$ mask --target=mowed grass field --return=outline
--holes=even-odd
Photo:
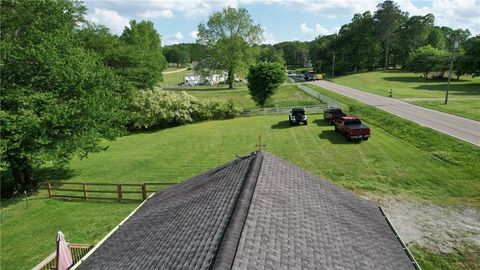
[[[446,106],[443,100],[413,100],[409,101],[410,103],[435,110],[472,119],[480,122],[480,98],[470,98],[466,99],[456,98],[450,98]]]
[[[183,82],[185,76],[188,76],[193,74],[193,71],[191,70],[183,70],[176,72],[172,72],[170,71],[175,71],[179,69],[173,69],[171,70],[165,70],[172,73],[163,74],[163,84],[171,84],[178,85],[178,84]]]
[[[247,109],[259,108],[250,97],[249,90],[245,87],[238,87],[233,89],[205,90],[186,90],[186,92],[199,98],[204,99],[215,99],[227,101],[232,99],[234,103],[238,108]],[[266,106],[269,107],[282,107],[299,106],[319,104],[321,103],[321,101],[306,94],[293,84],[287,84],[279,87],[276,92]]]
[[[405,100],[414,104],[476,120],[480,120],[480,77],[462,76],[458,81],[452,78],[448,104],[444,106],[444,100],[447,84],[447,80],[437,80],[421,78],[419,74],[400,71],[377,71],[373,72],[361,73],[337,77],[332,82],[344,85],[364,91],[384,96],[388,96],[388,89],[392,89],[393,97]]]
[[[443,205],[466,205],[480,209],[480,187],[479,148],[391,115],[387,116],[380,111],[322,89],[315,88],[321,92],[338,99],[345,109],[362,117],[372,130],[372,139],[362,143],[348,142],[323,121],[321,115],[310,115],[309,125],[290,127],[286,115],[243,117],[230,120],[204,122],[161,130],[138,133],[123,137],[113,142],[105,142],[109,147],[107,151],[90,155],[88,159],[72,159],[69,170],[59,171],[44,169],[40,172],[43,179],[79,182],[131,183],[181,181],[232,160],[237,155],[246,155],[256,149],[258,133],[262,132],[266,150],[334,183],[357,193],[397,194],[415,199],[421,199]],[[39,262],[55,249],[55,233],[60,230],[65,233],[68,241],[94,244],[113,228],[136,207],[136,203],[64,201],[47,198],[47,193],[43,190],[29,198],[28,209],[23,198],[2,201],[2,250],[1,269],[27,269]]]

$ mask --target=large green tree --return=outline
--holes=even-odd
[[[397,52],[397,63],[405,67],[410,53],[419,47],[427,45],[429,36],[433,28],[435,19],[432,14],[428,14],[424,16],[412,16],[401,26],[399,34],[400,37],[398,41]]]
[[[114,68],[115,72],[132,85],[140,89],[151,88],[162,80],[162,72],[166,67],[167,64],[164,56],[162,50],[160,37],[158,33],[154,28],[153,22],[147,21],[138,22],[132,19],[129,26],[125,28],[119,39],[119,45],[116,49],[114,54],[108,59],[108,65]]]
[[[284,58],[284,53],[282,49],[274,47],[275,46],[269,45],[261,45],[259,48],[259,52],[258,61],[269,62],[275,62],[283,65],[287,64]]]
[[[335,44],[336,48],[339,48],[336,51],[336,73],[340,74],[351,71],[371,70],[377,66],[379,62],[379,57],[381,50],[381,45],[375,37],[375,30],[373,17],[369,11],[362,14],[355,14],[350,23],[342,26]]]
[[[279,63],[273,62],[261,62],[256,65],[251,66],[249,70],[248,78],[248,86],[250,94],[257,105],[261,106],[263,109],[267,102],[271,97],[282,82],[285,81],[285,69],[283,65]]]
[[[420,47],[411,53],[409,60],[408,66],[410,71],[417,72],[421,72],[425,78],[428,78],[428,75],[433,71],[441,73],[444,73],[448,68],[449,57],[447,52],[433,47],[429,45]]]
[[[127,119],[125,93],[119,86],[117,76],[101,62],[95,53],[85,50],[81,45],[77,30],[84,22],[85,7],[76,1],[64,0],[49,0],[39,1],[13,0],[2,2],[1,32],[0,47],[2,54],[0,65],[1,79],[1,155],[2,163],[10,167],[15,178],[17,190],[35,187],[33,169],[46,163],[52,165],[65,165],[74,154],[86,155],[103,149],[99,144],[102,139],[113,139],[122,133]]]
[[[252,45],[260,42],[262,35],[262,29],[260,25],[254,23],[246,9],[242,8],[237,9],[228,6],[221,11],[212,14],[206,24],[201,23],[198,27],[198,42],[208,47],[208,52],[197,68],[198,72],[202,73],[227,72],[227,82],[232,89],[236,74],[245,74],[249,66],[255,59],[255,49]]]
[[[471,38],[466,42],[465,47],[465,51],[464,62],[463,64],[465,73],[470,74],[474,76],[480,76],[480,35]]]
[[[402,11],[397,4],[393,1],[388,0],[377,5],[377,9],[374,14],[374,18],[375,22],[376,32],[380,40],[383,44],[384,52],[384,69],[388,69],[389,65],[390,55],[390,51],[394,43],[398,38],[398,31],[401,25],[405,22],[408,17],[408,14]]]

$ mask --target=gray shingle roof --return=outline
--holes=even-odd
[[[77,269],[416,269],[378,207],[361,198],[268,153],[258,152],[229,163],[156,194],[149,199],[117,230],[86,259]]]

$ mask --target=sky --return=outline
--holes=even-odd
[[[270,44],[295,40],[306,41],[311,40],[320,35],[332,34],[338,31],[342,25],[350,22],[354,14],[369,11],[374,12],[377,4],[382,1],[375,0],[234,0],[104,0],[84,0],[88,10],[87,18],[94,23],[105,25],[115,34],[120,34],[131,19],[153,21],[156,30],[161,34],[163,45],[191,42],[195,42],[199,23],[206,23],[210,14],[220,10],[226,6],[246,8],[255,23],[261,24],[263,28],[263,43]],[[467,29],[474,35],[480,34],[480,0],[397,0],[396,2],[402,10],[408,12],[410,16],[431,13],[436,17],[435,25]]]

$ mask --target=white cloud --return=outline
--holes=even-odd
[[[312,13],[319,16],[327,18],[335,18],[340,17],[351,18],[353,14],[358,13],[362,13],[368,10],[374,10],[379,0],[325,0],[319,1],[297,0],[268,0],[272,4],[277,4],[293,10],[300,10],[300,11]]]
[[[115,11],[106,9],[95,8],[93,13],[86,15],[87,19],[95,23],[104,25],[108,27],[113,33],[117,34],[121,34],[125,26],[129,26],[129,18],[122,16]]]
[[[190,31],[190,36],[195,39],[197,39],[198,35],[198,31],[192,31],[191,33]]]
[[[312,27],[308,27],[306,23],[304,22],[299,26],[302,33],[305,34],[313,36],[324,35],[328,35],[336,32],[338,28],[338,27],[331,29],[330,30],[326,28],[318,23],[317,23]]]
[[[303,22],[300,26],[301,32],[305,34],[309,34],[313,33],[313,28],[311,28],[307,27],[305,22]]]
[[[184,38],[183,34],[179,31],[177,31],[174,35],[175,39],[180,40]]]
[[[305,25],[300,29],[304,34],[315,35],[321,33],[331,33],[336,32],[329,21],[336,18],[337,27],[343,24],[348,23],[354,14],[369,11],[374,12],[378,3],[384,0],[260,0],[142,0],[132,1],[118,0],[107,0],[101,1],[85,0],[89,8],[95,8],[89,16],[94,21],[105,25],[117,33],[121,32],[124,26],[128,24],[127,18],[171,18],[180,14],[188,18],[199,18],[206,20],[208,15],[227,6],[235,7],[253,5],[260,5],[260,8],[267,8],[274,5],[287,9],[301,16],[307,16],[313,14],[324,20],[321,25]],[[427,1],[395,0],[404,11],[408,11],[412,15],[424,15],[428,13],[434,14],[437,25],[455,28],[467,28],[474,34],[480,34],[480,0],[433,0]],[[254,21],[263,19],[253,17]],[[271,31],[278,30],[272,27]],[[269,39],[265,33],[265,39]]]
[[[164,44],[167,45],[177,44],[181,42],[184,38],[184,35],[180,32],[182,31],[177,31],[176,33],[165,36]]]
[[[274,37],[273,33],[266,27],[262,27],[263,29],[263,44],[274,44],[276,43],[276,39]]]
[[[138,17],[139,16],[143,18],[173,18],[174,16],[172,11],[170,10],[162,10],[152,11],[148,10],[141,13],[138,13]]]

